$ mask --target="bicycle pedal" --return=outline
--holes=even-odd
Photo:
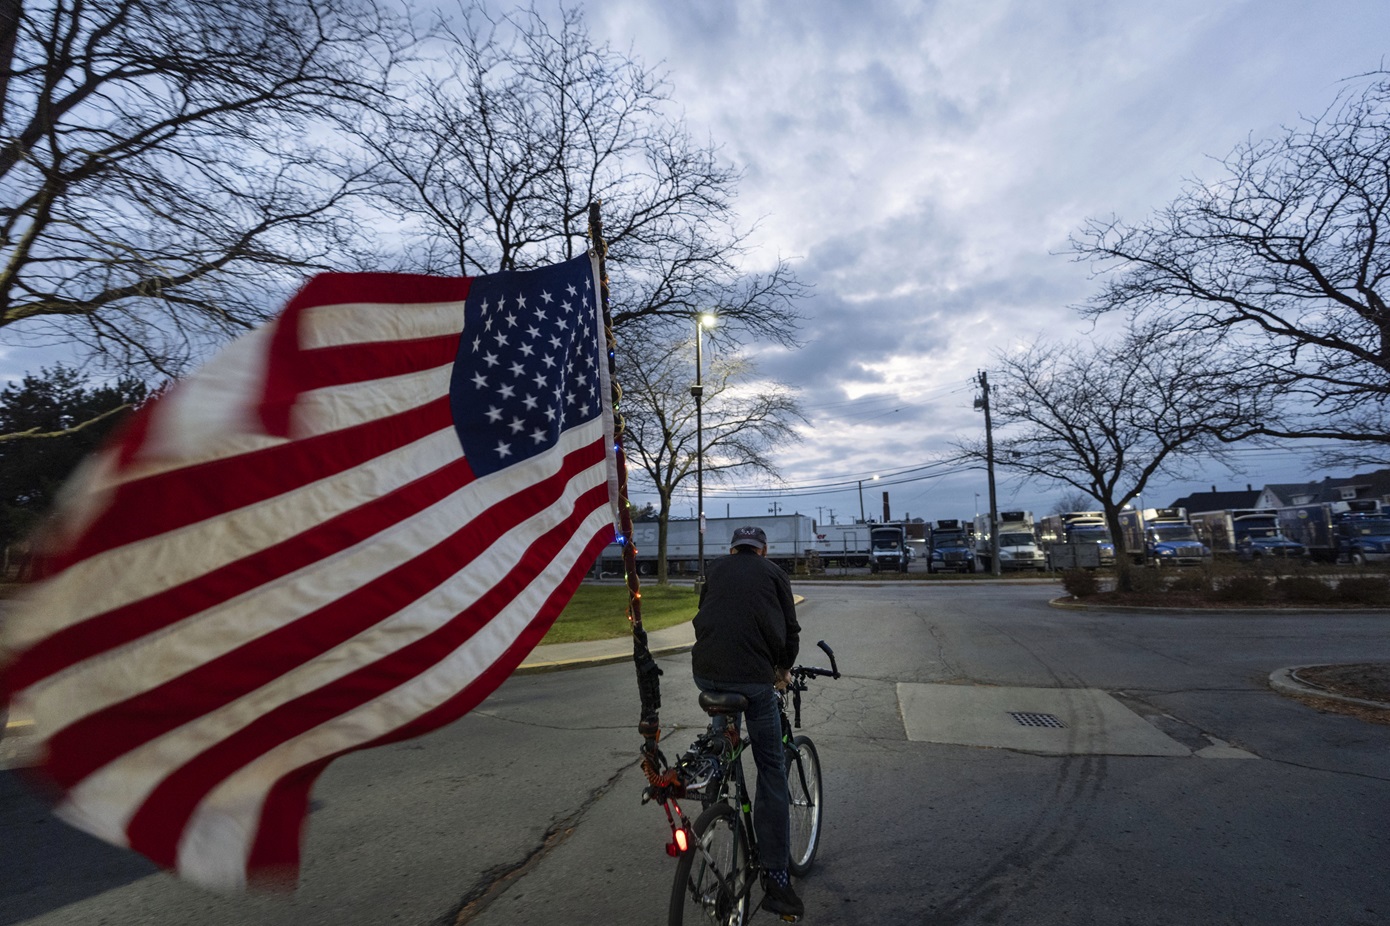
[[[783,921],[791,923],[799,922],[800,917],[793,914],[782,914],[779,918]]]

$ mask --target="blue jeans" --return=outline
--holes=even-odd
[[[744,714],[757,774],[756,792],[754,804],[754,825],[761,865],[770,870],[786,870],[789,862],[789,799],[778,697],[772,684],[715,682],[695,676],[694,682],[702,692],[734,692],[748,697],[748,707]],[[716,729],[722,729],[726,717],[720,715],[713,718]]]

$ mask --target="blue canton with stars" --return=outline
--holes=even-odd
[[[452,415],[464,452],[475,475],[482,477],[532,457],[554,446],[562,431],[600,415],[600,339],[596,324],[591,260],[587,256],[537,270],[506,272],[474,278],[465,305],[465,324],[450,383]]]

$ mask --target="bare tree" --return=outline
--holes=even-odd
[[[408,243],[404,266],[424,272],[466,274],[533,266],[580,253],[587,247],[588,204],[602,202],[610,272],[615,281],[612,309],[614,325],[630,329],[685,325],[697,310],[721,315],[721,338],[738,337],[739,331],[793,345],[798,320],[793,304],[806,290],[784,259],[765,272],[748,274],[741,269],[752,229],[738,228],[733,208],[738,176],[713,147],[696,143],[682,122],[671,115],[671,100],[663,75],[591,38],[577,9],[562,7],[553,26],[534,7],[496,19],[473,7],[459,29],[440,28],[445,38],[437,63],[399,96],[403,103],[382,126],[372,126],[363,135],[386,163],[390,205],[400,214]]]
[[[347,202],[364,187],[364,168],[339,154],[344,126],[359,123],[362,108],[385,98],[387,74],[406,36],[371,0],[102,0],[80,3],[6,1],[0,52],[8,66],[0,74],[0,324],[9,339],[70,344],[125,373],[173,375],[205,346],[264,320],[281,304],[265,290],[295,286],[306,269],[350,262],[355,233]]]
[[[1052,514],[1061,514],[1076,511],[1089,510],[1094,500],[1087,492],[1072,488],[1063,493],[1053,507]]]
[[[1245,433],[1269,411],[1264,391],[1232,387],[1233,374],[1218,362],[1222,358],[1199,340],[1150,326],[1131,329],[1115,343],[1054,343],[1040,340],[1018,353],[996,355],[991,403],[996,429],[994,438],[996,465],[1044,483],[1062,486],[1095,499],[1104,512],[1116,547],[1117,566],[1127,575],[1119,513],[1158,474],[1178,475],[1184,463],[1196,457],[1221,459],[1233,434]],[[969,459],[984,461],[986,452],[982,441],[958,447]]]
[[[619,346],[618,367],[624,398],[618,411],[626,422],[625,450],[653,485],[658,497],[658,584],[667,584],[667,530],[673,497],[679,486],[696,477],[697,459],[696,405],[690,389],[694,381],[694,346],[690,338],[640,343],[630,340]],[[716,483],[736,473],[758,472],[777,477],[769,450],[800,440],[793,424],[804,420],[793,392],[782,384],[760,382],[753,386],[754,369],[747,359],[726,355],[711,361],[703,374],[703,475]]]
[[[1254,432],[1275,437],[1334,439],[1348,447],[1326,463],[1383,463],[1390,459],[1390,242],[1390,80],[1378,75],[1348,87],[1322,116],[1307,121],[1272,140],[1246,143],[1221,163],[1222,176],[1211,182],[1192,182],[1170,205],[1139,225],[1092,220],[1071,242],[1078,259],[1093,261],[1106,276],[1104,286],[1082,309],[1091,316],[1118,310],[1156,319],[1171,328],[1207,332],[1222,337],[1235,362],[1259,374],[1259,388],[1283,394],[1278,415],[1259,421]]]

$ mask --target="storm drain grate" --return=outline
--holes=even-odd
[[[1065,728],[1066,724],[1053,714],[1033,712],[1009,712],[1019,725],[1027,727]]]

